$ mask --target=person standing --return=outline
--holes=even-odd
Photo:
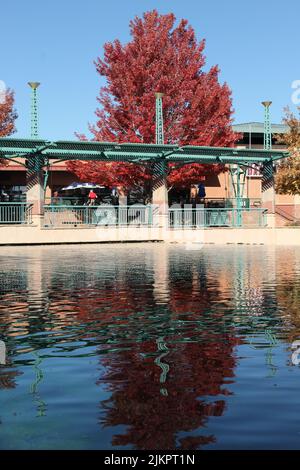
[[[203,182],[201,182],[198,186],[198,196],[200,200],[201,203],[204,203],[206,196],[205,186]]]
[[[192,207],[196,207],[197,190],[197,186],[193,184],[191,187],[190,192],[190,201],[192,205]]]
[[[91,189],[88,196],[89,204],[90,205],[95,205],[96,200],[98,196],[97,195],[93,190],[94,189]]]

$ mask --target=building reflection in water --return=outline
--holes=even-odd
[[[262,260],[261,249],[235,249],[230,259],[225,250],[205,249],[195,253],[180,248],[158,245],[133,247],[114,247],[114,251],[78,249],[75,259],[70,248],[65,249],[61,258],[53,256],[55,248],[37,248],[32,256],[28,250],[21,265],[18,257],[8,256],[6,265],[1,264],[0,275],[1,286],[0,297],[1,333],[7,342],[9,353],[9,365],[0,369],[0,388],[17,387],[21,364],[32,368],[35,378],[30,388],[39,416],[47,418],[47,397],[39,392],[40,383],[48,381],[41,351],[59,347],[62,355],[66,343],[74,342],[73,348],[75,352],[87,344],[93,347],[104,370],[96,381],[99,386],[109,392],[109,398],[99,402],[98,419],[100,426],[118,429],[111,442],[116,447],[128,446],[139,449],[196,449],[213,442],[216,438],[204,430],[211,416],[220,417],[226,412],[226,397],[232,393],[230,384],[234,381],[237,362],[236,345],[256,339],[267,332],[276,336],[278,325],[289,325],[288,336],[294,337],[293,329],[299,330],[300,323],[296,307],[299,302],[299,284],[295,287],[293,281],[299,272],[300,260],[292,256],[290,274],[280,266],[286,262],[279,253],[270,252],[264,248]],[[31,353],[31,361],[19,361],[20,354]],[[265,347],[275,346],[271,340]]]

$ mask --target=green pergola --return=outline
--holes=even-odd
[[[34,214],[43,214],[44,194],[47,178],[44,178],[43,170],[48,174],[49,167],[63,161],[77,160],[90,161],[106,161],[129,162],[137,164],[151,163],[154,180],[153,185],[153,202],[159,206],[161,214],[165,214],[168,206],[168,200],[165,177],[168,163],[177,163],[179,166],[192,163],[213,164],[228,164],[232,180],[237,209],[242,209],[243,193],[247,169],[255,164],[261,168],[263,179],[263,188],[267,188],[266,193],[273,185],[273,172],[276,161],[288,157],[290,153],[280,150],[266,150],[172,145],[168,144],[121,143],[84,141],[57,141],[53,142],[36,138],[26,139],[0,138],[0,158],[19,163],[27,168],[27,201],[34,201],[33,208]],[[241,217],[240,210],[237,215]],[[240,220],[237,225],[242,225]]]
[[[148,162],[170,162],[184,164],[194,163],[213,164],[234,164],[247,167],[253,164],[262,165],[262,168],[269,166],[279,160],[289,156],[289,152],[275,149],[269,150],[212,147],[192,146],[181,146],[169,144],[164,145],[136,143],[122,143],[83,141],[57,141],[53,142],[41,139],[30,139],[0,138],[0,158],[10,161],[19,160],[25,160],[18,163],[25,165],[25,161],[30,158],[39,162],[38,167],[63,161],[76,160],[108,161],[129,162],[140,164]]]
[[[37,138],[24,139],[6,138],[0,138],[0,158],[20,164],[27,168],[27,182],[28,189],[36,186],[45,186],[47,175],[45,181],[42,173],[43,169],[47,170],[51,166],[63,161],[77,160],[90,161],[106,161],[129,162],[137,164],[153,163],[152,169],[154,177],[161,179],[166,175],[167,163],[177,163],[179,166],[192,163],[213,164],[227,164],[230,171],[237,207],[241,207],[247,169],[254,164],[258,165],[263,175],[263,186],[268,187],[272,185],[273,172],[276,161],[288,157],[289,153],[285,151],[275,149],[271,150],[230,148],[195,146],[182,146],[171,144],[118,143],[108,142],[80,141],[49,141]],[[161,181],[161,185],[166,184]]]

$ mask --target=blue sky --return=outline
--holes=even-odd
[[[59,0],[44,1],[32,0],[16,0],[12,2],[1,2],[0,9],[1,26],[0,31],[1,44],[0,55],[0,79],[15,90],[18,115],[16,136],[27,137],[30,132],[30,91],[27,81],[40,81],[42,85],[39,90],[40,110],[40,136],[50,139],[74,139],[74,131],[87,132],[88,122],[95,122],[96,97],[103,82],[96,72],[93,61],[98,56],[102,56],[104,43],[119,38],[123,43],[129,40],[129,22],[134,16],[155,8],[162,13],[173,12],[178,19],[186,18],[194,28],[198,39],[206,38],[207,67],[217,63],[221,69],[220,79],[227,82],[232,90],[236,122],[259,121],[263,119],[262,99],[272,99],[272,122],[281,122],[283,107],[287,105],[296,110],[291,100],[291,83],[300,78],[299,61],[299,28],[300,6],[299,0],[287,0],[283,2],[267,0],[253,0],[249,3],[235,0],[129,0]]]

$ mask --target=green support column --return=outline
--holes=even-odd
[[[267,225],[275,227],[275,198],[274,177],[273,162],[269,162],[264,164],[262,172],[262,204],[264,208],[268,210],[267,219]],[[272,135],[270,115],[270,107],[272,103],[271,101],[263,101],[262,104],[264,107],[264,150],[272,150]]]
[[[28,203],[32,204],[32,216],[38,218],[43,215],[44,197],[44,176],[43,174],[44,158],[41,154],[35,154],[28,157],[26,180],[27,189],[26,198]],[[31,139],[38,139],[39,135],[38,126],[38,113],[37,90],[40,84],[39,82],[29,82],[28,84],[31,89]]]
[[[235,165],[230,165],[230,172],[232,185],[234,193],[236,213],[236,217],[234,221],[234,225],[238,227],[242,227],[242,214],[243,204],[244,192],[246,177],[246,169],[237,164]]]
[[[153,204],[157,205],[159,209],[160,226],[167,229],[168,223],[168,201],[167,180],[166,182],[167,174],[167,164],[164,159],[161,160],[153,164],[152,200]],[[162,93],[156,93],[156,144],[160,145],[164,145],[164,127],[163,122]]]

